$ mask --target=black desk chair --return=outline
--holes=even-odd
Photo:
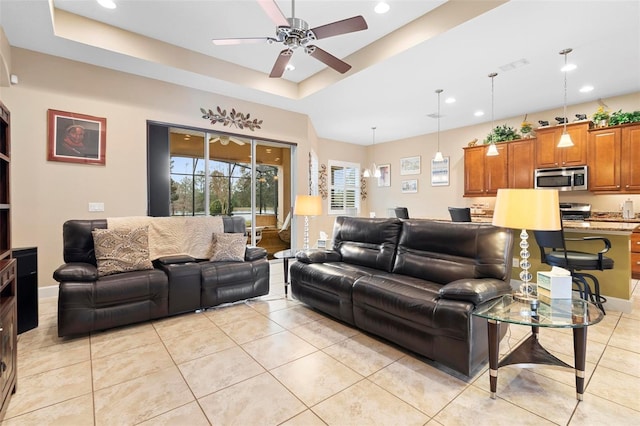
[[[404,207],[398,207],[394,209],[396,217],[398,218],[405,219],[409,219],[408,208]]]
[[[600,295],[600,288],[598,279],[594,275],[578,271],[587,270],[604,270],[613,269],[614,260],[603,255],[611,248],[610,240],[599,236],[575,238],[565,238],[563,230],[558,231],[533,231],[541,253],[541,261],[551,266],[563,267],[571,272],[573,282],[577,287],[581,297],[595,304],[605,313],[603,305],[607,300]],[[604,244],[604,248],[596,253],[567,250],[566,241],[600,241]],[[587,278],[593,282],[593,289],[588,285]]]
[[[471,222],[471,212],[470,208],[466,208],[448,207],[449,212],[451,216],[452,222]]]

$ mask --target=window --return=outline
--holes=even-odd
[[[329,214],[350,214],[359,212],[360,206],[360,168],[359,164],[336,161],[329,160],[330,182]]]

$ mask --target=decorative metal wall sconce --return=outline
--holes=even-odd
[[[242,129],[246,128],[252,131],[262,128],[260,126],[263,122],[263,120],[254,119],[250,120],[250,114],[245,114],[238,112],[233,108],[230,111],[228,116],[226,110],[222,110],[219,106],[216,109],[217,113],[212,111],[211,109],[207,110],[201,107],[202,118],[210,121],[213,126],[217,123],[221,123],[225,126],[234,126]]]

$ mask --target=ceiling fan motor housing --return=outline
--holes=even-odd
[[[309,26],[307,22],[299,18],[286,18],[290,26],[278,26],[276,33],[278,40],[290,48],[294,49],[300,46],[304,46],[311,41],[316,39],[315,34],[309,30]]]

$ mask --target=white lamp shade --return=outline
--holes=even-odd
[[[491,143],[487,151],[486,155],[489,156],[498,156],[499,154],[499,153],[495,144],[496,143]]]
[[[368,178],[371,176],[369,169],[365,169],[363,173],[363,177]]]
[[[547,189],[499,189],[497,195],[492,224],[496,226],[515,229],[538,230],[561,230],[561,225],[559,199],[557,190]]]
[[[297,195],[294,207],[294,214],[302,216],[317,216],[322,214],[322,202],[320,196],[304,195]]]
[[[442,152],[439,151],[435,154],[434,161],[444,161],[443,155]]]
[[[569,134],[565,132],[563,132],[557,146],[559,148],[570,147],[574,146],[574,144]]]

